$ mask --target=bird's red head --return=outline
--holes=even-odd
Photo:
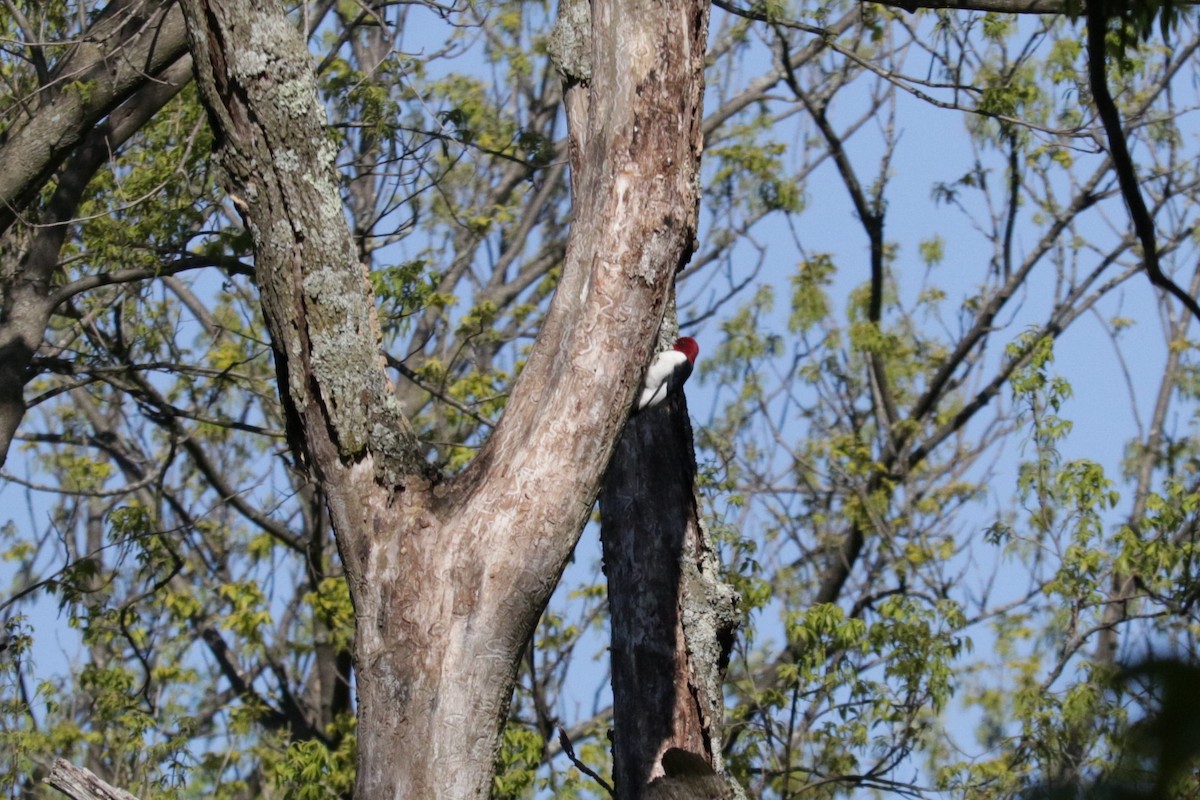
[[[677,339],[673,346],[674,349],[682,353],[687,357],[688,361],[694,364],[698,356],[699,350],[698,344],[694,338],[685,336]]]

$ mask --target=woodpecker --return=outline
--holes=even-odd
[[[679,391],[692,372],[699,350],[697,342],[692,337],[682,337],[676,340],[672,349],[656,354],[647,369],[635,408],[635,413],[649,407],[657,406],[675,392]]]

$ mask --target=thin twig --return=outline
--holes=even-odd
[[[578,769],[601,785],[607,792],[610,797],[615,797],[615,793],[613,787],[603,778],[579,759],[577,757],[574,751],[566,731],[563,727],[559,727],[559,740],[563,751],[574,765]]]

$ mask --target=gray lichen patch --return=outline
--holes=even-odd
[[[265,93],[260,110],[278,110],[287,117],[298,119],[315,114],[324,119],[312,75],[311,57],[305,49],[297,46],[295,33],[286,19],[273,14],[260,13],[252,15],[248,43],[239,49],[230,63],[232,73],[248,90]]]
[[[357,459],[369,451],[377,456],[376,467],[382,481],[392,484],[399,483],[407,472],[407,460],[415,445],[410,427],[379,363],[378,331],[371,317],[372,306],[358,266],[350,253],[345,253],[346,259],[335,264],[326,264],[305,271],[302,287],[307,298],[312,366],[331,422],[337,433],[338,445],[342,458]],[[330,242],[338,251],[340,243]]]
[[[295,150],[289,148],[276,153],[275,158],[276,167],[282,171],[289,172],[294,172],[300,169],[301,163],[298,155]]]
[[[706,542],[699,553],[691,553],[683,559],[683,597],[681,616],[689,656],[696,666],[692,674],[706,681],[707,685],[697,687],[699,697],[703,702],[707,725],[714,739],[712,746],[714,765],[719,773],[723,773],[719,718],[722,713],[722,671],[719,666],[725,658],[732,635],[740,621],[739,610],[740,597],[732,586],[721,579],[717,560],[711,549],[711,543]],[[730,787],[735,796],[745,797],[734,782]],[[701,528],[700,536],[707,540],[708,533]],[[694,550],[696,543],[690,543],[687,550]]]
[[[295,79],[281,82],[275,87],[274,98],[278,105],[289,117],[299,119],[311,114],[320,114],[323,121],[323,112],[320,107],[318,97],[310,82],[306,80]]]
[[[586,0],[565,0],[560,5],[560,14],[547,40],[547,50],[555,67],[565,81],[589,82],[592,72],[592,26],[590,1]]]

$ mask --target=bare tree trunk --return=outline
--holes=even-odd
[[[325,494],[355,604],[359,798],[471,798],[490,794],[494,760],[520,654],[585,522],[661,320],[672,277],[691,252],[696,225],[699,130],[708,5],[700,0],[600,0],[594,8],[590,71],[586,104],[576,101],[571,136],[576,213],[560,287],[499,425],[472,465],[452,480],[431,473],[381,367],[373,302],[344,219],[308,52],[278,3],[185,0],[184,8],[197,76],[230,190],[254,238],[258,278],[293,446],[304,453]]]
[[[734,784],[723,785],[721,748],[722,680],[737,621],[735,592],[718,578],[716,557],[699,520],[691,428],[682,396],[632,419],[621,438],[601,491],[602,536],[612,629],[612,652],[614,789],[621,800],[674,796],[737,797],[741,792]]]

